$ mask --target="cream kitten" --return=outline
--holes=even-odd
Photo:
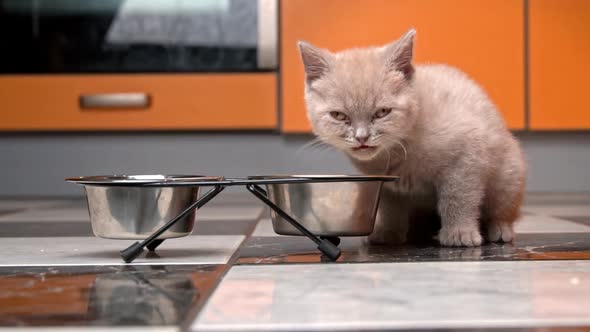
[[[526,166],[518,143],[508,130],[493,104],[482,89],[462,72],[446,65],[412,65],[414,30],[410,30],[397,41],[382,47],[354,49],[333,53],[299,41],[299,48],[306,72],[305,97],[308,114],[315,134],[323,141],[345,152],[360,171],[366,174],[385,174],[401,176],[400,182],[386,185],[382,198],[375,230],[369,238],[371,243],[397,243],[405,241],[409,226],[418,216],[431,215],[439,216],[441,225],[437,238],[443,246],[478,246],[483,242],[482,231],[489,241],[511,242],[514,237],[513,222],[518,218],[526,181]]]

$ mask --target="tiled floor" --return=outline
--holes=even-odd
[[[506,262],[465,263],[451,262],[440,263],[426,262],[417,263],[288,265],[233,267],[191,328],[198,331],[261,330],[289,331],[293,330],[382,329],[406,328],[419,329],[442,328],[529,327],[553,325],[590,325],[590,261],[572,261],[538,262],[531,261],[518,263]]]
[[[393,247],[367,247],[360,238],[345,238],[340,245],[343,252],[337,263],[330,263],[318,253],[315,244],[306,238],[277,236],[261,204],[247,195],[225,193],[201,210],[193,236],[165,241],[155,253],[145,253],[132,264],[122,264],[118,252],[134,241],[108,240],[93,237],[84,200],[0,200],[0,237],[2,252],[0,256],[0,329],[17,327],[62,329],[81,327],[97,330],[216,331],[311,331],[360,330],[367,331],[436,329],[445,331],[471,329],[552,330],[590,330],[590,195],[578,194],[529,195],[522,220],[517,227],[517,241],[513,244],[487,244],[479,248],[442,248],[434,243]]]
[[[0,268],[0,281],[2,288],[0,299],[0,325],[9,326],[27,325],[38,326],[133,327],[177,327],[184,321],[194,307],[199,307],[207,298],[224,270],[224,265],[188,265],[116,267],[106,266],[37,267],[13,272],[7,268]]]
[[[92,237],[71,237],[67,238],[41,237],[25,237],[3,238],[2,243],[3,249],[11,254],[0,256],[0,267],[7,266],[45,266],[50,262],[51,266],[68,266],[143,265],[222,264],[226,264],[244,239],[244,235],[209,235],[203,236],[196,235],[175,239],[171,239],[166,242],[154,253],[148,252],[129,264],[124,263],[118,252],[136,241],[109,240]]]

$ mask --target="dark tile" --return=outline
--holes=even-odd
[[[475,261],[540,260],[568,260],[575,259],[590,260],[590,237],[583,233],[567,233],[563,234],[520,234],[514,244],[486,244],[481,247],[473,248],[455,248],[441,247],[435,243],[423,245],[407,245],[394,247],[378,246],[365,246],[361,238],[343,238],[340,247],[343,253],[337,261],[343,263],[378,262],[410,262],[433,261]],[[312,241],[303,237],[277,237],[253,237],[247,240],[239,251],[237,263],[242,264],[306,263],[317,263],[326,261],[319,252]]]
[[[193,235],[247,235],[251,234],[257,224],[257,220],[226,221],[228,220],[205,220],[203,221],[198,221],[195,226],[193,233]]]
[[[0,222],[0,237],[67,237],[88,236],[92,236],[93,234],[91,226],[89,222],[37,222],[20,221],[16,222]]]
[[[178,325],[188,318],[202,305],[220,279],[225,268],[225,265],[199,265],[195,266],[134,266],[110,267],[106,266],[86,267],[7,268],[0,268],[0,326],[60,326],[65,325],[88,326],[155,326]]]
[[[17,209],[12,209],[0,208],[0,216],[7,215],[15,213],[22,211],[23,210]]]

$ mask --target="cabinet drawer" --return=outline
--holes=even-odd
[[[277,127],[276,73],[256,73],[252,74],[181,74],[93,75],[0,76],[0,130],[8,131],[93,130],[170,130],[273,129]]]

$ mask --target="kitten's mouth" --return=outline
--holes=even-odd
[[[354,151],[372,151],[377,148],[375,146],[361,145],[360,146],[354,147],[351,149]]]

